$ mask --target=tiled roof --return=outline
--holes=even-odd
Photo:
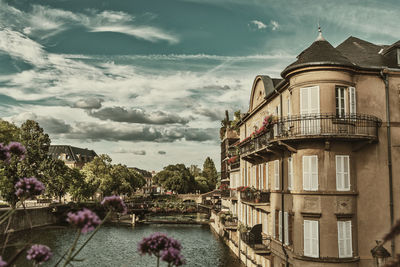
[[[72,161],[79,162],[84,161],[86,162],[92,160],[97,154],[92,150],[75,147],[68,145],[51,145],[49,148],[49,155],[54,159],[58,159],[61,154],[65,154],[67,160]]]
[[[284,69],[281,75],[285,77],[287,73],[293,70],[303,67],[311,66],[328,65],[348,66],[350,67],[354,66],[348,58],[343,55],[328,42],[324,39],[317,39],[312,45],[299,54],[296,61]]]

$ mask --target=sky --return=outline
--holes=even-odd
[[[307,0],[287,1],[255,0],[9,0],[0,0],[0,118],[19,125],[28,119],[36,120],[50,136],[52,144],[69,145],[96,150],[97,154],[109,154],[115,163],[158,171],[167,165],[179,163],[201,166],[208,155],[220,169],[220,151],[219,128],[226,109],[232,115],[235,110],[247,111],[252,83],[257,74],[279,78],[282,70],[296,59],[297,55],[311,44],[317,38],[317,24],[321,25],[324,37],[334,46],[353,36],[378,44],[391,44],[400,39],[400,8],[397,1]]]

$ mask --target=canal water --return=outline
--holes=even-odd
[[[150,235],[155,232],[162,232],[180,241],[183,247],[182,253],[186,260],[187,264],[183,266],[192,267],[198,266],[205,267],[240,267],[242,266],[235,256],[223,242],[221,242],[218,236],[212,233],[208,225],[160,224],[153,224],[149,225],[142,225],[133,227],[108,225],[104,226],[81,252],[78,258],[85,260],[82,262],[74,262],[72,266],[93,266],[97,267],[106,266],[127,266],[147,267],[156,266],[156,258],[146,255],[141,257],[137,250],[138,244],[142,238]],[[13,236],[14,242],[25,242],[31,239],[35,242],[47,245],[52,248],[54,255],[52,261],[41,266],[53,266],[60,255],[68,249],[74,238],[75,230],[70,228],[45,228],[43,229],[35,229],[32,234],[26,233],[18,233]],[[25,254],[23,258],[21,256],[16,266],[33,266],[25,260]],[[166,262],[161,262],[160,266],[167,266]]]

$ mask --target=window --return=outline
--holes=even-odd
[[[272,212],[272,221],[271,219],[272,223],[272,234],[273,238],[276,238],[276,223],[275,219],[276,220],[275,216],[275,212]]]
[[[263,233],[268,234],[268,224],[267,213],[262,212],[261,215],[262,213],[262,231]]]
[[[310,117],[311,114],[319,114],[320,110],[319,97],[319,86],[312,87],[300,88],[300,113],[302,117]],[[313,120],[301,119],[301,132],[304,134],[318,134],[320,131],[320,120],[312,119]]]
[[[352,237],[351,230],[352,232],[351,225],[351,221],[338,221],[338,242],[339,258],[345,258],[352,257]]]
[[[293,182],[293,159],[294,158],[290,157],[288,159],[288,190],[292,190]]]
[[[280,189],[279,176],[279,160],[275,160],[274,163],[274,176],[275,190],[279,190]]]
[[[337,117],[341,118],[345,116],[346,112],[346,99],[345,95],[346,89],[345,87],[336,87],[335,93],[336,99],[336,113]]]
[[[397,63],[400,67],[400,48],[398,48],[397,51]]]
[[[319,223],[318,221],[308,220],[304,220],[304,256],[307,256],[317,258],[319,257]]]
[[[279,241],[283,242],[282,241],[282,211],[279,211],[279,220],[278,218],[279,224]]]
[[[318,190],[318,158],[315,154],[311,156],[303,156],[303,190],[316,191]]]
[[[338,191],[349,191],[350,189],[350,175],[349,156],[345,155],[337,155],[336,158],[336,187]]]
[[[289,245],[289,214],[286,212],[284,212],[284,243],[287,245]]]
[[[263,173],[263,166],[264,165],[260,164],[258,166],[258,182],[259,180],[258,186],[259,184],[258,189],[262,189],[264,188]]]

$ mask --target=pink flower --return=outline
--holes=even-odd
[[[31,178],[23,178],[18,181],[15,185],[16,192],[15,194],[20,198],[30,198],[39,195],[43,194],[45,187],[41,182],[34,177],[29,177]]]
[[[35,243],[27,252],[27,258],[28,260],[32,260],[36,262],[36,264],[41,264],[47,261],[52,257],[52,253],[50,248],[44,245],[36,244]]]
[[[67,215],[67,222],[68,222],[72,225],[76,226],[76,227],[81,229],[81,233],[85,234],[95,229],[95,227],[101,223],[101,221],[97,214],[92,211],[88,209],[85,208],[81,211],[79,211],[75,213],[69,212]]]
[[[127,208],[123,200],[118,196],[113,195],[115,196],[110,196],[106,197],[102,200],[101,205],[110,210],[124,214],[128,213],[127,212]]]

